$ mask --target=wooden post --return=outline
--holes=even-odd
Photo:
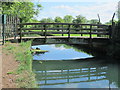
[[[44,25],[45,35],[45,40],[46,42],[47,34],[46,25]]]
[[[64,36],[63,32],[63,28],[64,28],[62,24],[62,36]]]
[[[2,39],[2,45],[4,45],[5,41],[5,26],[6,25],[2,24],[3,27],[2,32],[2,37],[3,41]]]
[[[17,34],[16,36],[17,32],[16,34],[17,27],[17,19],[16,21],[17,17],[15,15],[14,20],[14,40],[16,40],[16,39]]]
[[[20,24],[20,44],[22,41],[22,26]]]
[[[97,23],[100,24],[100,18],[99,14],[97,14],[99,22]]]
[[[22,27],[24,26],[20,25],[20,29],[19,28],[20,32],[20,42],[22,42]],[[20,17],[20,24],[22,23],[22,19]]]
[[[68,25],[68,30],[67,28],[68,32],[68,39],[70,42],[70,25]]]
[[[112,41],[116,40],[115,39],[115,23],[113,21],[112,25],[112,29],[111,33]]]
[[[91,35],[92,29],[92,25],[90,25],[90,44],[92,41],[92,33]]]
[[[19,20],[18,16],[16,16],[16,38],[18,35],[18,28]]]
[[[4,45],[5,41],[5,31],[6,19],[6,15],[2,15],[2,37],[3,41],[2,39],[2,45]]]
[[[111,37],[112,31],[112,26],[110,24],[108,28],[109,32],[109,38],[111,41],[112,35]]]
[[[82,34],[82,25],[80,25],[81,32]],[[80,35],[83,36],[83,34]]]

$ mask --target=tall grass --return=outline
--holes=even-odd
[[[37,88],[37,86],[35,80],[35,76],[33,72],[32,71],[32,56],[30,50],[31,45],[31,41],[27,41],[29,42],[23,42],[19,44],[13,44],[8,42],[6,43],[4,48],[2,49],[6,51],[7,51],[8,54],[13,53],[15,58],[18,63],[19,61],[19,65],[18,67],[14,73],[18,75],[18,79],[17,77],[16,82],[18,88]]]

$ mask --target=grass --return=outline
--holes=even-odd
[[[70,34],[70,36],[81,36],[80,34]],[[82,34],[82,36],[83,36],[90,37],[90,35],[88,34]],[[62,34],[53,34],[51,35],[58,36],[62,36]],[[97,37],[97,34],[93,34],[95,35],[92,35],[92,37]],[[63,36],[68,36],[68,34],[63,34]]]
[[[7,72],[7,74],[14,74],[14,72]]]
[[[18,78],[16,80],[17,88],[37,88],[38,86],[36,85],[35,76],[35,75],[32,71],[32,56],[30,50],[31,45],[31,41],[27,41],[29,42],[23,42],[19,44],[13,44],[8,42],[3,46],[6,46],[2,49],[8,52],[8,54],[11,53],[13,53],[15,58],[18,63],[19,61],[19,66],[16,70],[15,72],[7,72],[7,74],[17,74],[18,76]]]

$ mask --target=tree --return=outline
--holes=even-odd
[[[76,16],[76,17],[73,21],[73,23],[82,24],[82,23],[86,23],[87,21],[88,20],[84,17],[80,15]],[[77,25],[74,25],[75,28],[79,28],[81,26]]]
[[[16,15],[20,18],[21,18],[22,22],[26,22],[30,20],[30,19],[34,17],[34,15],[37,15],[41,9],[42,6],[39,4],[37,6],[35,10],[35,6],[34,3],[30,2],[3,2],[2,7],[2,14],[13,15],[17,16]]]
[[[80,23],[80,24],[88,22],[86,21],[88,20],[84,17],[80,15],[76,16],[76,17],[73,21],[73,23]]]
[[[64,17],[64,22],[67,23],[72,23],[73,17],[71,15],[67,15],[65,16]]]
[[[98,24],[99,22],[99,20],[97,19],[93,19],[89,20],[89,23],[92,24]]]
[[[56,16],[54,21],[57,23],[63,23],[64,21],[61,17],[57,16],[57,18]]]
[[[112,20],[109,21],[104,24],[111,25],[112,25]],[[115,23],[118,21],[114,20]]]
[[[55,21],[51,18],[44,18],[39,21],[42,23],[53,23]]]
[[[42,23],[54,23],[54,20],[51,18],[44,18],[39,21]],[[52,25],[47,25],[47,27],[52,27]]]

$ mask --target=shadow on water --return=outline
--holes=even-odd
[[[33,60],[33,70],[36,74],[36,80],[40,88],[119,88],[120,86],[120,80],[119,76],[120,72],[119,71],[120,65],[118,61],[106,58],[104,56],[101,58],[93,57],[85,58],[87,59],[81,58],[83,59],[79,59],[57,60],[37,60]],[[80,51],[78,52],[85,50],[83,49],[79,49],[75,48],[72,46],[75,52],[76,51]],[[61,45],[57,45],[56,47],[61,47]],[[71,49],[70,48],[69,46],[65,48],[67,48],[67,49]],[[86,51],[82,52],[83,53]],[[43,55],[45,54],[40,54]],[[74,57],[74,54],[73,55]]]

